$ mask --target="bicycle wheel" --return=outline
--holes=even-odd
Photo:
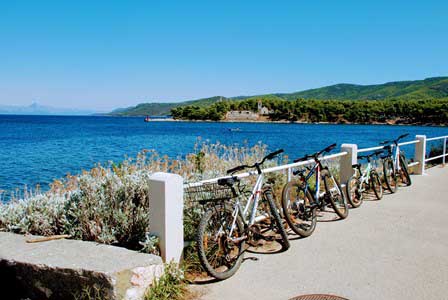
[[[397,189],[398,184],[397,183],[397,178],[394,166],[392,159],[388,158],[383,161],[383,168],[384,180],[387,188],[391,193],[395,193]]]
[[[341,219],[345,219],[348,215],[349,210],[346,198],[344,194],[338,181],[333,177],[329,175],[325,175],[323,178],[326,193],[329,197],[330,202],[333,208],[336,213]]]
[[[265,199],[268,203],[270,209],[270,213],[272,220],[275,224],[282,238],[282,241],[283,249],[286,250],[290,248],[290,245],[286,231],[284,227],[274,200],[271,189],[265,189],[263,193],[263,195]]]
[[[370,186],[372,189],[377,199],[380,200],[382,199],[383,193],[382,183],[381,182],[380,177],[377,172],[373,171],[372,171],[370,175]]]
[[[406,186],[410,186],[412,184],[408,169],[408,164],[404,154],[400,154],[400,168],[401,166],[400,175],[401,180]]]
[[[239,215],[232,236],[229,236],[231,227],[233,220],[233,212],[231,208],[223,205],[224,206],[210,208],[202,217],[200,223],[197,236],[198,254],[200,262],[209,275],[217,279],[223,280],[233,276],[240,266],[243,258],[244,241],[234,242],[230,239],[241,238],[244,233],[244,227]]]
[[[361,184],[362,184],[359,179],[356,175],[353,175],[347,182],[346,188],[346,192],[348,200],[348,201],[353,208],[355,208],[359,207],[362,203],[363,199],[363,195],[361,191]]]
[[[299,183],[292,181],[284,186],[282,193],[282,207],[285,219],[291,229],[298,235],[302,237],[307,237],[311,235],[315,229],[317,219],[316,212],[317,208],[311,206],[314,202],[309,190],[306,191]]]

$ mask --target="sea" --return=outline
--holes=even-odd
[[[138,117],[68,116],[34,116],[0,115],[0,189],[5,193],[18,189],[40,185],[44,191],[53,180],[62,178],[67,174],[77,174],[92,167],[97,163],[120,162],[129,157],[134,157],[142,150],[154,149],[159,153],[173,158],[182,157],[195,151],[195,144],[204,141],[252,146],[260,142],[269,146],[269,150],[284,149],[290,158],[294,158],[317,151],[332,143],[357,143],[359,148],[376,146],[380,141],[394,138],[405,133],[411,134],[407,140],[413,139],[417,135],[426,135],[430,137],[448,135],[448,127],[424,126],[306,124],[280,123],[247,123],[158,121],[144,122],[144,118]],[[409,157],[413,157],[413,145],[404,148]]]

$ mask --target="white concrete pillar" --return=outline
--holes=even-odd
[[[415,144],[414,161],[419,163],[415,168],[415,174],[420,175],[424,175],[425,173],[425,166],[426,146],[426,135],[416,135],[416,140],[420,141],[419,142]]]
[[[357,164],[357,151],[358,147],[357,144],[342,144],[341,148],[341,152],[347,152],[348,154],[340,158],[340,185],[344,184],[345,185],[350,178],[354,173],[354,171],[352,165]]]
[[[183,237],[183,180],[181,176],[174,174],[160,172],[156,172],[151,176],[149,184],[150,228],[151,233],[159,237],[161,254],[162,258],[166,263],[172,260],[177,263],[180,262],[184,244]]]

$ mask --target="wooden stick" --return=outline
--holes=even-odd
[[[64,235],[55,235],[46,237],[42,237],[26,240],[27,243],[31,243],[46,242],[46,241],[62,239],[69,238],[72,236],[66,234]]]

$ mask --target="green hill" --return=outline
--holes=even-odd
[[[236,101],[250,99],[282,99],[287,100],[304,99],[327,100],[331,99],[340,100],[369,100],[400,99],[405,100],[410,99],[415,100],[436,99],[448,97],[448,77],[435,77],[422,80],[410,81],[402,81],[373,85],[340,84],[314,89],[291,93],[279,93],[251,96],[241,96],[229,98],[217,96],[213,97],[187,101],[170,103],[143,103],[133,107],[113,111],[108,115],[125,116],[164,115],[170,114],[171,109],[182,106],[191,105],[202,107],[208,106],[221,100],[225,100]]]
[[[153,116],[162,115],[166,115],[170,114],[170,110],[177,107],[181,106],[190,105],[195,105],[200,107],[204,107],[212,104],[219,101],[220,99],[225,100],[229,99],[225,97],[215,96],[213,97],[186,101],[174,103],[143,103],[136,106],[123,109],[115,110],[108,115],[123,116],[142,116],[149,115]]]
[[[448,97],[448,77],[435,77],[414,81],[407,81],[391,82],[383,84],[373,85],[338,84],[330,86],[287,94],[274,94],[286,100],[291,100],[299,98],[310,99],[318,99],[363,100],[378,100],[394,98],[436,98]]]

